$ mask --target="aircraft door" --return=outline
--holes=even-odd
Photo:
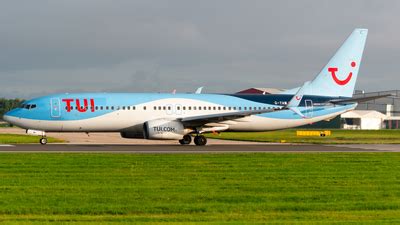
[[[51,108],[51,117],[53,118],[57,118],[61,117],[61,103],[59,98],[53,98],[50,100]]]
[[[305,107],[306,111],[305,112],[305,116],[310,118],[311,117],[313,116],[313,104],[312,100],[306,99],[305,102]]]

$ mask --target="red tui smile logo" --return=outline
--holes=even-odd
[[[348,76],[345,79],[341,80],[337,77],[336,73],[338,70],[338,68],[336,67],[331,67],[329,68],[328,69],[328,70],[331,74],[334,81],[339,85],[345,85],[351,80],[352,76],[352,72],[350,72]],[[353,69],[356,65],[356,62],[352,61],[354,62],[351,62],[351,67],[353,67]]]

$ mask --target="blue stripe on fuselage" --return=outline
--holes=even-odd
[[[36,104],[37,108],[31,110],[25,109],[16,109],[7,114],[13,116],[30,119],[41,120],[81,120],[100,116],[116,111],[114,110],[96,110],[93,112],[89,109],[85,112],[80,112],[75,109],[70,112],[66,112],[66,102],[61,101],[64,99],[73,99],[71,106],[76,108],[76,100],[78,98],[82,107],[85,99],[88,99],[90,109],[90,99],[94,99],[95,106],[115,106],[133,106],[153,101],[174,98],[182,99],[182,103],[177,101],[177,104],[185,105],[184,99],[189,99],[202,101],[225,106],[240,107],[271,107],[283,105],[291,99],[293,95],[248,95],[212,94],[177,94],[155,93],[77,93],[75,94],[59,94],[46,96],[26,101],[25,104]],[[61,105],[61,117],[51,117],[50,108],[50,99],[60,99]],[[331,98],[316,96],[304,96],[302,103],[303,106],[305,100],[311,100],[315,103],[325,103]],[[267,117],[281,114],[269,113]],[[289,114],[283,114],[289,117]]]

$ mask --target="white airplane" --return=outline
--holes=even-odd
[[[193,94],[167,93],[92,93],[56,94],[37,98],[24,102],[21,107],[8,112],[4,117],[5,121],[26,129],[28,134],[41,136],[40,143],[47,144],[46,132],[120,132],[123,138],[172,139],[179,140],[180,144],[190,144],[193,136],[195,145],[205,145],[208,141],[202,134],[208,132],[235,131],[264,131],[291,128],[329,119],[355,108],[358,102],[378,98],[378,96],[356,99],[352,97],[368,32],[368,29],[355,29],[327,64],[313,80],[306,82],[302,87],[289,90],[278,94],[260,95],[238,94],[201,94],[201,87]]]

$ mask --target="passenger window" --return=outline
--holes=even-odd
[[[226,107],[223,107],[223,110],[226,110]]]
[[[132,110],[135,110],[137,108],[134,106],[132,106]]]
[[[155,106],[152,108],[155,110],[157,110],[157,107]]]
[[[159,105],[158,110],[161,110],[163,108],[160,106]]]
[[[242,110],[241,106],[240,108],[239,106],[239,110]]]
[[[216,110],[216,107],[214,105],[213,110]]]
[[[163,110],[166,110],[166,108],[167,107],[163,106]]]
[[[130,110],[130,106],[127,106],[127,110]]]
[[[207,110],[207,107],[205,106],[202,108],[205,110]]]
[[[111,110],[114,110],[114,106],[111,106]]]
[[[189,105],[188,110],[191,110],[193,108],[190,106]]]
[[[106,106],[106,110],[109,110],[109,106]]]
[[[228,107],[228,110],[231,110],[231,107]]]
[[[143,110],[146,110],[146,106],[145,107],[144,105]]]
[[[236,107],[233,107],[233,110],[236,110]]]
[[[103,106],[102,107],[101,105],[100,110],[103,110]]]
[[[183,106],[183,110],[186,110],[186,108],[187,107]]]

